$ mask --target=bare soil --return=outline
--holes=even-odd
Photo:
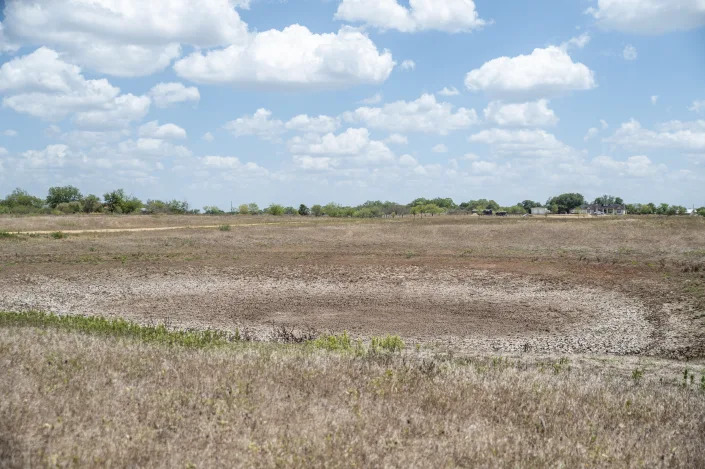
[[[705,357],[705,220],[688,218],[554,219],[501,220],[473,217],[444,217],[368,221],[270,217],[56,217],[0,218],[0,231],[102,230],[192,226],[188,228],[158,231],[73,233],[63,240],[44,235],[24,235],[0,239],[0,309],[15,311],[35,309],[67,314],[91,314],[126,317],[141,322],[164,322],[181,327],[239,329],[257,338],[267,339],[278,326],[333,332],[348,331],[359,337],[397,333],[408,341],[430,347],[447,347],[467,353],[530,353],[648,355],[689,359]],[[231,232],[197,226],[231,224]]]

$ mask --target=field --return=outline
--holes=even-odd
[[[210,467],[219,465],[258,466],[312,466],[693,467],[705,467],[705,250],[705,219],[688,217],[510,219],[458,216],[372,220],[338,220],[310,217],[68,216],[0,218],[0,312],[0,367],[0,466],[36,465]],[[165,325],[166,336],[185,330],[217,330],[228,340],[187,343],[144,340],[145,335],[120,335],[96,319],[60,327],[54,317],[10,314],[31,311],[127,320],[145,326]],[[371,340],[400,335],[405,349],[374,348]],[[350,336],[350,346],[338,346],[345,331]]]

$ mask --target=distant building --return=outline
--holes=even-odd
[[[531,209],[531,214],[534,215],[546,215],[551,212],[545,207],[534,207],[532,208]]]
[[[590,204],[580,208],[585,210],[585,213],[592,215],[626,215],[626,206],[622,204],[611,204],[607,205],[599,204]]]

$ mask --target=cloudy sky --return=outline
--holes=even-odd
[[[508,205],[527,198],[542,200],[555,193],[578,191],[591,198],[606,192],[634,201],[705,205],[705,0],[320,0],[0,0],[0,197],[19,186],[42,195],[50,185],[72,184],[97,195],[119,187],[142,198],[185,198],[195,207],[255,201],[260,204],[360,203],[373,198],[405,202],[418,196],[449,196],[459,201],[487,197]]]

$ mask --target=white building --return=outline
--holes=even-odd
[[[551,212],[546,208],[544,207],[535,207],[531,208],[531,214],[534,215],[546,215]]]

